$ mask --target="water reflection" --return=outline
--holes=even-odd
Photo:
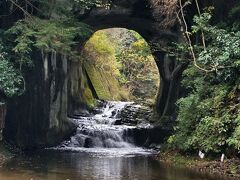
[[[146,155],[126,156],[113,156],[101,155],[94,153],[80,152],[76,153],[70,152],[66,152],[47,151],[34,154],[15,158],[5,164],[0,170],[0,180],[24,180],[31,179],[36,180],[40,179],[53,180],[108,180],[155,180],[195,180],[221,179],[218,177],[211,177],[184,169],[176,168],[162,164],[155,160],[153,156]]]

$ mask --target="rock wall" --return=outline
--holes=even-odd
[[[96,99],[107,100],[127,100],[127,98],[123,92],[119,84],[117,79],[110,73],[98,68],[93,64],[91,62],[92,58],[83,62],[79,61],[69,61],[68,64],[68,116],[79,114],[83,111],[88,110],[92,108],[96,105]]]
[[[39,148],[39,147],[55,145],[73,133],[75,129],[75,125],[67,116],[67,81],[67,68],[68,60],[66,56],[55,53],[46,54],[42,52],[38,52],[33,55],[34,67],[26,76],[26,93],[22,96],[9,102],[6,117],[6,122],[4,130],[4,135],[8,141],[12,142],[22,148],[25,149]]]
[[[91,63],[91,61],[85,61],[84,66],[84,67],[86,70],[87,76],[88,76],[93,88],[93,90],[96,94],[97,98],[103,100],[112,100],[117,101],[126,100],[129,98],[126,96],[124,96],[123,90],[120,86],[118,81],[115,76],[108,72],[96,67],[96,66]]]
[[[2,141],[2,131],[5,125],[5,119],[6,109],[6,105],[4,103],[0,103],[0,141]]]
[[[81,111],[92,108],[96,105],[96,101],[95,98],[97,98],[96,92],[95,92],[83,66],[82,62],[78,61],[69,61],[68,64],[68,114],[70,115],[77,114],[81,113]]]
[[[63,55],[55,53],[48,53],[38,52],[32,57],[35,67],[26,74],[26,93],[22,96],[9,102],[6,117],[6,125],[3,133],[6,139],[16,145],[24,149],[31,149],[55,145],[67,138],[73,133],[76,128],[75,125],[68,117],[69,116],[80,113],[86,109],[92,108],[96,103],[96,98],[108,100],[112,100],[109,93],[113,94],[112,98],[118,95],[114,100],[120,100],[120,96],[117,89],[113,84],[110,75],[96,70],[86,64],[86,68],[80,61],[72,61]],[[102,88],[97,87],[100,84]]]

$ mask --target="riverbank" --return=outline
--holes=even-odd
[[[184,155],[178,152],[166,150],[158,154],[157,159],[160,161],[171,165],[189,168],[195,171],[202,172],[200,173],[205,173],[216,176],[220,176],[229,180],[231,180],[240,179],[240,159],[237,158],[225,159],[224,162],[220,162],[220,156],[219,159],[212,159],[204,158],[206,159],[201,159],[196,155],[197,156],[189,155]]]

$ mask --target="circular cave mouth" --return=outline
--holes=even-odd
[[[83,102],[89,106],[94,106],[95,99],[110,101],[133,101],[139,103],[145,103],[151,105],[154,105],[160,82],[160,78],[159,71],[151,51],[150,47],[143,37],[135,31],[123,28],[110,28],[96,31],[85,44],[82,50],[83,63],[85,80],[83,80]]]

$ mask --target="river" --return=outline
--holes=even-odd
[[[184,168],[176,167],[159,162],[156,157],[158,150],[148,149],[141,147],[135,145],[134,141],[131,137],[131,130],[137,127],[123,124],[117,126],[115,122],[119,119],[118,115],[125,106],[137,106],[127,102],[108,102],[97,114],[90,116],[80,116],[73,119],[78,126],[76,133],[68,140],[55,147],[46,149],[39,151],[17,156],[6,162],[0,169],[0,180],[86,180],[170,180],[208,180],[213,179],[220,180],[220,177],[213,177]],[[151,125],[145,124],[146,128]]]

